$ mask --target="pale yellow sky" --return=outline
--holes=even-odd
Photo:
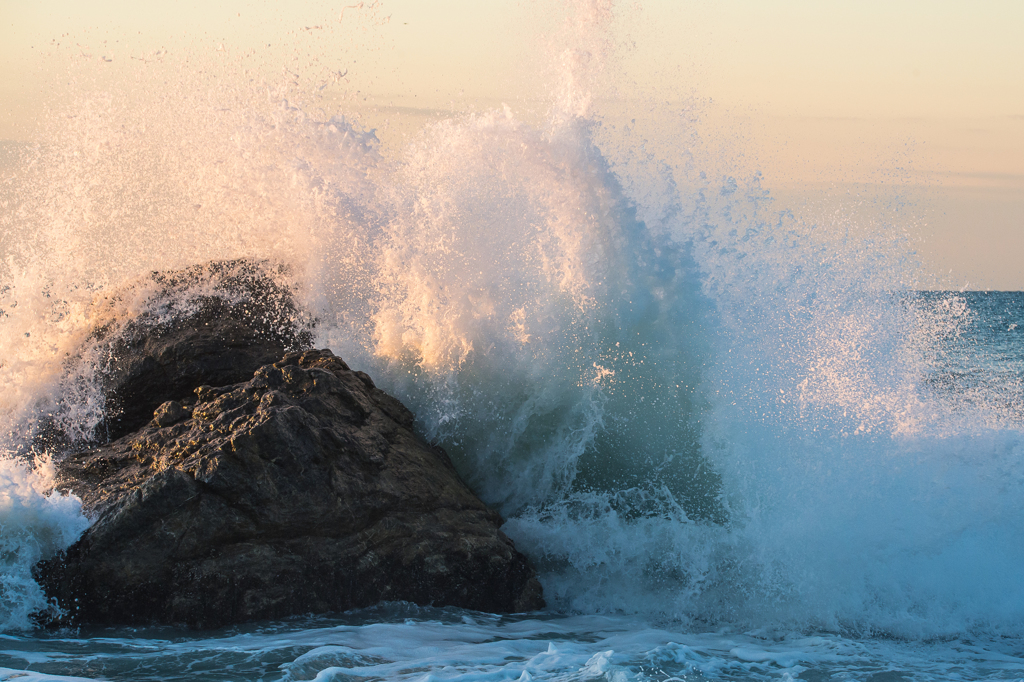
[[[779,198],[817,206],[853,187],[900,187],[917,211],[921,258],[942,285],[1024,289],[1024,39],[1024,3],[1019,0],[860,0],[854,3],[813,0],[623,0],[616,5],[611,55],[596,95],[605,98],[700,103],[701,130],[719,129],[730,142],[739,173],[759,170]],[[35,119],[60,93],[70,59],[90,60],[112,72],[161,48],[180,54],[241,56],[245,52],[269,68],[322,69],[346,73],[335,94],[354,107],[397,105],[450,110],[503,101],[526,110],[547,98],[552,37],[564,11],[558,0],[414,0],[278,2],[227,1],[156,3],[128,1],[0,0],[0,139],[31,139]]]

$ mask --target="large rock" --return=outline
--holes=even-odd
[[[78,494],[96,522],[65,555],[39,565],[36,574],[44,588],[67,612],[66,621],[102,624],[170,623],[205,629],[250,620],[343,610],[390,599],[499,612],[533,610],[543,606],[540,586],[529,563],[499,529],[503,519],[479,501],[461,481],[443,450],[425,443],[413,433],[411,412],[329,351],[305,351],[258,369],[249,381],[220,388],[198,387],[192,401],[165,402],[142,429],[107,445],[69,456],[58,467],[58,488]]]

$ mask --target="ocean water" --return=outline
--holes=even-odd
[[[689,118],[665,115],[649,103],[603,107],[590,96],[604,69],[606,3],[569,6],[547,112],[526,115],[509,106],[435,117],[405,139],[380,135],[354,113],[319,99],[315,70],[300,83],[222,65],[215,75],[198,60],[140,61],[112,82],[76,86],[73,102],[56,107],[32,144],[5,144],[0,199],[0,679],[221,680],[927,680],[1024,679],[1024,292],[930,292],[898,210],[865,221],[863,211],[812,223],[778,202],[758,175],[734,176],[691,134]],[[154,289],[145,274],[229,257],[269,261],[316,324],[317,346],[329,347],[413,409],[422,434],[445,445],[470,486],[508,519],[503,529],[537,565],[549,605],[542,613],[503,616],[405,604],[200,633],[164,628],[45,631],[34,628],[30,614],[47,607],[30,567],[70,543],[88,526],[77,499],[51,492],[55,453],[32,439],[42,427],[60,429],[71,442],[93,439],[104,415],[97,381],[106,361],[89,332],[145,314],[171,320],[217,289],[216,281],[168,299]]]

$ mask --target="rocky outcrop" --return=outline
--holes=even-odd
[[[66,553],[36,566],[36,578],[65,614],[49,622],[60,624],[179,624],[207,629],[247,621],[344,610],[392,600],[502,612],[533,610],[544,606],[540,585],[530,564],[499,529],[503,521],[463,484],[444,451],[423,441],[413,430],[413,416],[404,406],[328,350],[299,350],[280,356],[283,346],[301,346],[308,340],[270,314],[238,312],[238,302],[212,296],[184,321],[139,325],[117,339],[121,353],[106,374],[109,388],[121,407],[123,435],[114,441],[63,457],[57,468],[58,489],[78,495],[94,523]],[[254,368],[256,361],[276,352],[277,361]],[[173,286],[176,273],[153,273]]]

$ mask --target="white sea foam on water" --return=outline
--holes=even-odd
[[[87,640],[69,637],[40,640],[7,636],[0,645],[0,679],[14,679],[19,673],[38,680],[66,679],[157,680],[260,680],[287,682],[302,680],[399,680],[422,682],[429,680],[584,680],[625,681],[847,679],[876,681],[913,678],[925,682],[945,680],[1018,679],[1024,674],[1024,658],[1015,646],[999,640],[916,642],[847,639],[840,636],[792,634],[775,638],[729,631],[690,633],[625,616],[502,617],[453,609],[424,609],[394,603],[338,619],[312,619],[205,636],[167,637],[169,632],[134,632],[130,638],[104,636]],[[77,671],[78,677],[63,677],[56,671]]]
[[[81,512],[81,501],[76,497],[52,492],[53,464],[47,456],[37,457],[33,466],[22,460],[0,456],[0,631],[32,629],[31,614],[49,608],[44,595],[31,574],[32,567],[40,560],[47,559],[76,540],[89,524]]]

